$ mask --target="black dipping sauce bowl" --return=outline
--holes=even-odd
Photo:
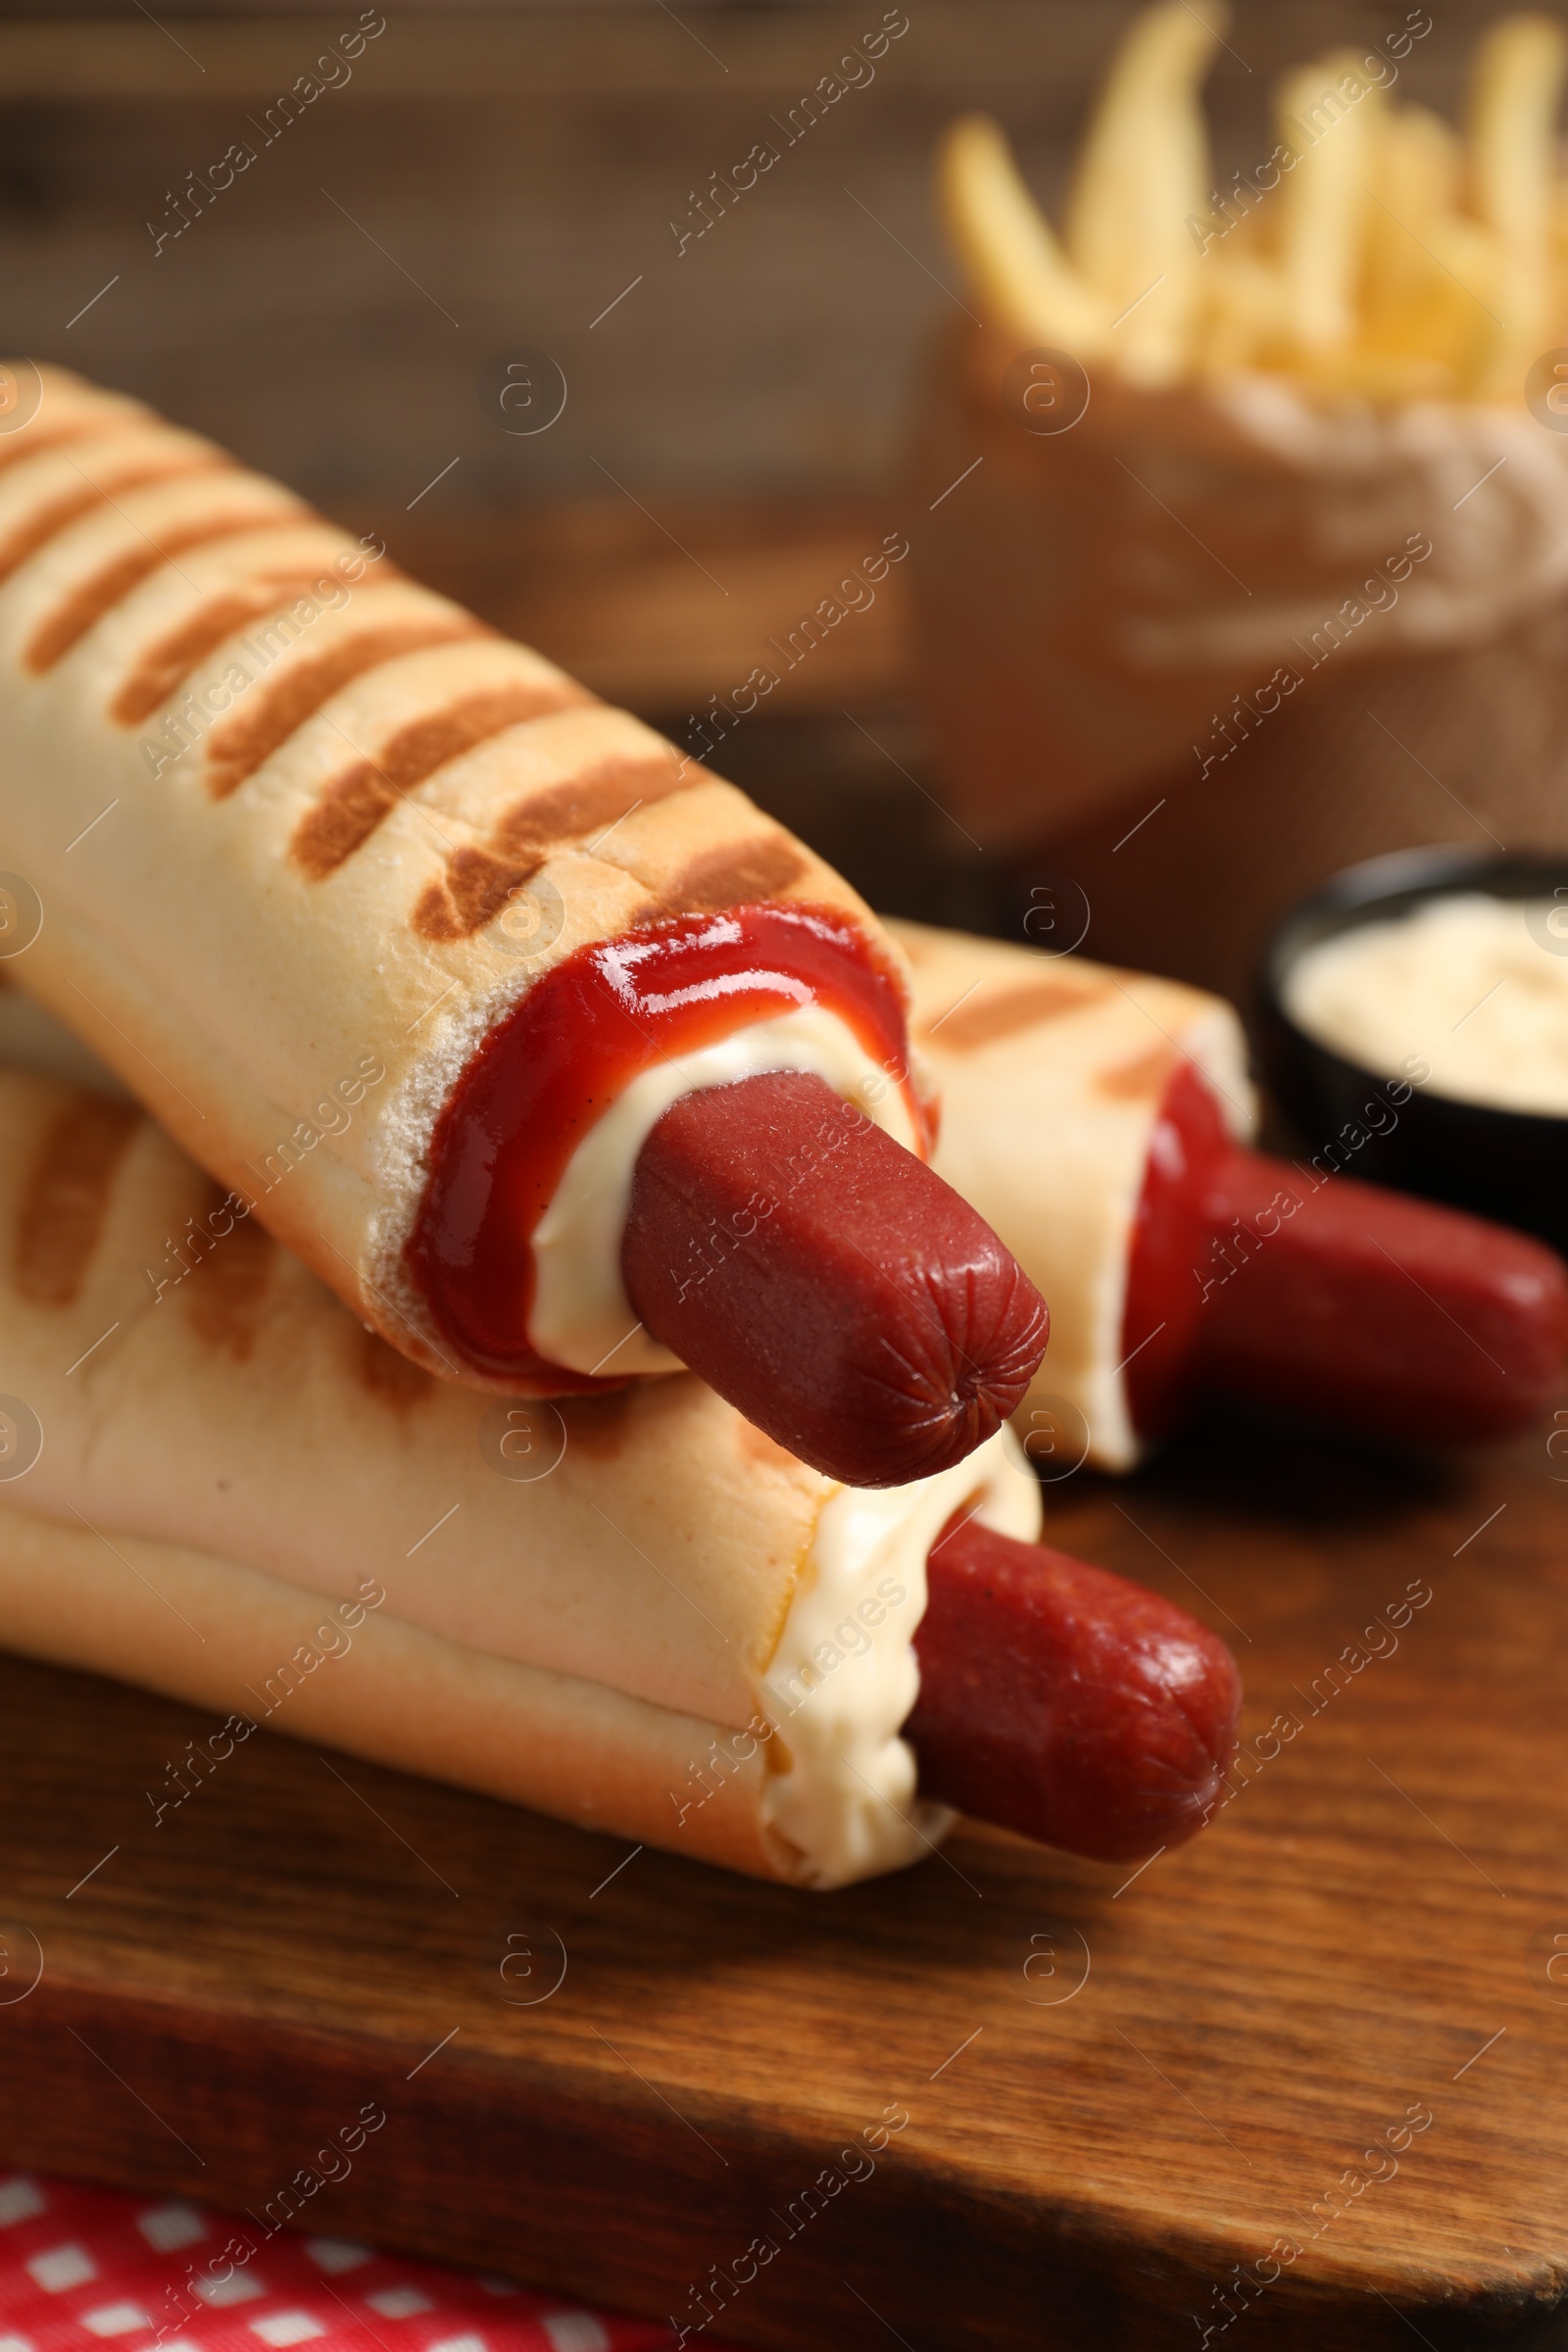
[[[1284,990],[1298,958],[1310,949],[1360,924],[1397,918],[1442,896],[1476,892],[1503,899],[1560,901],[1562,937],[1542,928],[1541,952],[1568,956],[1568,855],[1521,853],[1488,857],[1433,847],[1384,856],[1348,868],[1284,917],[1266,951],[1260,981],[1263,1064],[1274,1097],[1305,1152],[1347,1174],[1419,1194],[1535,1233],[1568,1255],[1568,1116],[1504,1109],[1436,1094],[1430,1082],[1413,1088],[1403,1102],[1396,1072],[1372,1072],[1351,1063],[1299,1028],[1286,1011]]]

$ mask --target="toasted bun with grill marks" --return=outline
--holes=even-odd
[[[203,1248],[189,1238],[220,1195],[136,1105],[0,1071],[0,1393],[36,1418],[43,1447],[24,1474],[0,1480],[0,1644],[125,1679],[372,1756],[767,1877],[805,1878],[804,1857],[765,1820],[766,1743],[744,1741],[745,1767],[721,1772],[722,1798],[679,1812],[712,1744],[749,1724],[831,1483],[792,1459],[688,1374],[602,1397],[537,1405],[508,1433],[508,1406],[427,1374],[364,1327],[252,1217]],[[381,1592],[345,1659],[273,1675],[368,1590]],[[172,1236],[191,1270],[155,1289]]]
[[[914,1757],[897,1736],[918,1678],[909,1640],[925,1604],[925,1551],[956,1508],[1019,1536],[1038,1528],[1038,1491],[1001,1446],[895,1495],[851,1495],[781,1449],[690,1374],[558,1405],[492,1400],[428,1374],[365,1328],[251,1216],[199,1243],[218,1190],[131,1102],[0,1071],[0,1643],[130,1680],[748,1872],[806,1886],[838,1886],[922,1859],[950,1816],[917,1796]],[[174,1281],[148,1273],[172,1237],[186,1268]],[[355,1635],[355,1671],[345,1675],[338,1627]]]
[[[479,1041],[542,974],[579,949],[663,915],[787,897],[842,908],[898,960],[860,900],[801,843],[637,720],[598,703],[552,664],[398,574],[382,552],[312,516],[293,497],[139,408],[49,368],[35,415],[0,440],[0,843],[45,906],[41,933],[12,966],[18,981],[95,1049],[219,1182],[241,1196],[361,1317],[417,1362],[485,1386],[442,1346],[403,1266],[435,1119]],[[524,957],[497,920],[526,891],[559,915],[559,934]]]
[[[192,1547],[342,1598],[367,1575],[386,1584],[391,1611],[455,1641],[729,1724],[746,1723],[830,1482],[793,1459],[688,1374],[598,1397],[536,1405],[503,1456],[509,1406],[427,1374],[364,1328],[254,1217],[225,1217],[220,1239],[196,1241],[219,1192],[138,1107],[7,1071],[0,1074],[0,1393],[23,1398],[46,1432],[42,1455],[24,1479],[0,1483],[0,1502]],[[507,1462],[545,1473],[525,1482],[503,1474]]]

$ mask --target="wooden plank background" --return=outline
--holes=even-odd
[[[908,0],[906,35],[713,228],[679,256],[668,226],[710,175],[738,162],[857,38],[882,22],[885,0],[781,8],[634,6],[419,10],[396,5],[351,73],[268,148],[247,122],[360,16],[356,0],[325,0],[310,10],[161,12],[60,12],[0,26],[0,252],[12,342],[114,379],[222,438],[325,502],[374,497],[395,515],[455,454],[464,460],[442,505],[613,497],[604,466],[639,496],[726,502],[765,494],[796,500],[881,492],[894,466],[907,379],[956,282],[932,218],[929,157],[941,126],[967,106],[998,113],[1038,188],[1055,197],[1087,95],[1131,11],[1118,0]],[[1274,73],[1332,41],[1376,35],[1404,13],[1381,1],[1244,0],[1210,85],[1220,165],[1251,155]],[[547,434],[514,441],[486,420],[478,388],[487,360],[518,344],[553,353],[570,385],[566,414]],[[1468,41],[1497,7],[1450,0],[1405,63],[1403,88],[1451,109]],[[256,163],[155,258],[146,220],[238,138],[260,147]],[[118,272],[120,282],[72,327],[67,321]],[[595,317],[640,275],[642,283],[594,328]]]

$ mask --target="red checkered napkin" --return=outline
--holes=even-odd
[[[313,2352],[668,2352],[675,2340],[665,2327],[604,2315],[525,2291],[507,2279],[445,2269],[321,2236],[278,2235],[242,2266],[221,2260],[223,2248],[246,2227],[222,2214],[179,2201],[157,2201],[37,2177],[0,2176],[0,2352],[281,2352],[307,2344]]]

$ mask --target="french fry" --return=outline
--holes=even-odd
[[[1342,351],[1353,340],[1356,326],[1355,293],[1361,273],[1378,91],[1364,82],[1352,52],[1340,52],[1286,75],[1279,90],[1280,137],[1294,148],[1298,159],[1280,188],[1279,250],[1290,314],[1290,336],[1303,363]]]
[[[1070,266],[1047,219],[1022,178],[1001,127],[989,117],[969,114],[952,124],[940,144],[938,171],[939,200],[947,231],[985,312],[998,323],[1010,328],[1024,345],[1043,342],[1066,349],[1081,361],[1101,352],[1109,320],[1109,309]]]
[[[1208,201],[1211,173],[1199,89],[1227,18],[1221,0],[1208,0],[1205,10],[1182,0],[1166,0],[1135,19],[1117,54],[1085,141],[1068,208],[1067,248],[1079,272],[1110,305],[1118,367],[1140,381],[1162,381],[1174,376],[1191,358],[1191,327],[1199,297],[1199,253],[1186,224]]]
[[[1414,317],[1403,322],[1403,347],[1446,356],[1453,368],[1462,395],[1483,398],[1502,328],[1496,298],[1500,262],[1494,238],[1471,219],[1448,213],[1427,222],[1422,232],[1441,273],[1432,276],[1426,298]],[[1523,371],[1521,368],[1510,388],[1517,398]]]
[[[1568,183],[1558,179],[1550,193],[1548,224],[1548,317],[1544,340],[1548,349],[1568,342]]]
[[[1551,305],[1549,243],[1555,120],[1561,96],[1568,42],[1560,25],[1541,16],[1517,16],[1498,23],[1478,46],[1473,67],[1468,136],[1472,209],[1479,222],[1493,232],[1498,261],[1495,309],[1499,316],[1480,390],[1494,399],[1514,389],[1543,345]]]
[[[1466,140],[1424,106],[1391,104],[1369,58],[1345,50],[1285,75],[1276,94],[1282,148],[1272,181],[1240,173],[1232,197],[1212,195],[1199,86],[1224,24],[1223,0],[1156,0],[1125,33],[1086,132],[1059,243],[1017,172],[1000,128],[986,118],[965,118],[943,141],[940,173],[946,223],[984,310],[1021,339],[1054,340],[1146,385],[1262,369],[1387,405],[1427,397],[1517,401],[1531,361],[1568,333],[1568,181],[1556,169],[1553,128],[1568,66],[1568,32],[1544,16],[1514,16],[1495,24],[1476,50]]]
[[[1381,348],[1398,347],[1405,318],[1429,297],[1433,276],[1442,272],[1424,240],[1423,224],[1456,214],[1462,195],[1462,148],[1456,132],[1438,116],[1422,106],[1386,107],[1374,124],[1369,190],[1373,202],[1368,221],[1368,252],[1362,310],[1365,333]]]
[[[1362,348],[1383,369],[1395,362],[1409,370],[1408,398],[1425,391],[1472,394],[1489,365],[1496,322],[1490,315],[1495,271],[1494,241],[1485,229],[1458,210],[1463,197],[1463,152],[1456,134],[1428,109],[1410,107],[1387,111],[1375,129],[1367,260],[1362,305]]]

